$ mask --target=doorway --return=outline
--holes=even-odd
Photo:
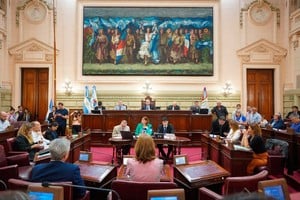
[[[36,120],[41,122],[45,121],[47,112],[48,110],[48,94],[49,72],[48,68],[22,68],[21,73],[21,104],[24,108],[28,108],[31,113],[31,120]]]
[[[266,119],[269,121],[272,117],[274,113],[274,69],[247,69],[247,105],[253,106],[257,108],[258,112]]]

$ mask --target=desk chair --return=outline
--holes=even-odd
[[[245,191],[253,192],[258,190],[258,182],[264,180],[266,180],[268,175],[268,171],[264,170],[257,174],[249,176],[235,177],[230,177],[226,178],[223,187],[223,194],[218,194],[211,190],[205,187],[201,187],[199,190],[199,200],[214,200],[223,199],[224,196],[235,193],[237,193],[247,190]]]
[[[41,183],[38,183],[26,181],[18,179],[13,179],[13,178],[8,180],[8,189],[13,190],[18,190],[27,191],[29,185],[41,185]],[[73,200],[73,188],[68,186],[63,186],[64,188],[64,200]],[[81,200],[89,200],[90,198],[90,191],[87,190],[85,196],[80,199]],[[55,184],[73,184],[70,182],[58,182]]]
[[[146,200],[147,196],[148,190],[163,189],[173,189],[177,188],[177,184],[173,182],[138,182],[132,181],[118,180],[114,180],[111,185],[112,189],[116,191],[120,196],[122,200]],[[114,200],[118,199],[117,198],[113,193],[113,200]]]

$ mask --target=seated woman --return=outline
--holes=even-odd
[[[243,133],[243,137],[241,142],[242,146],[249,147],[253,150],[253,158],[247,167],[247,172],[249,175],[253,174],[255,168],[258,167],[262,166],[266,166],[268,161],[268,155],[267,151],[265,147],[265,144],[262,138],[261,128],[260,128],[258,124],[254,123],[248,126],[248,130],[244,130]]]
[[[146,135],[151,135],[153,134],[152,125],[153,124],[150,124],[149,118],[147,116],[143,116],[140,123],[139,122],[135,130],[135,135],[138,136],[143,133],[148,134]]]
[[[163,160],[159,159],[155,156],[155,144],[151,136],[150,136],[146,134],[141,134],[137,141],[135,145],[135,158],[133,159],[128,160],[127,166],[125,174],[129,179],[133,181],[148,182],[159,182],[161,177],[163,173]]]
[[[231,140],[232,143],[236,143],[235,144],[240,142],[241,131],[240,131],[238,122],[234,121],[235,120],[231,120],[229,121],[230,129],[230,130],[227,136],[226,135],[226,139]]]
[[[29,157],[31,161],[35,158],[34,157],[35,153],[42,149],[43,149],[43,145],[38,143],[34,143],[33,140],[31,132],[32,127],[31,123],[27,122],[26,122],[24,123],[23,123],[19,130],[15,141],[14,148],[18,151],[26,151],[29,153]]]

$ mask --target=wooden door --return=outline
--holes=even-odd
[[[253,106],[256,107],[258,112],[262,115],[269,121],[274,113],[274,79],[274,73],[273,69],[248,69],[247,72],[247,105]]]
[[[22,82],[21,103],[25,109],[26,106],[32,114],[31,120],[36,120],[42,122],[45,120],[48,109],[48,69],[42,68],[23,68],[22,71]]]

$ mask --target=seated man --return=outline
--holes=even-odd
[[[126,120],[122,120],[120,124],[115,126],[114,126],[112,134],[113,139],[115,137],[121,137],[121,131],[130,131],[130,127],[127,125],[127,121]],[[122,154],[125,155],[129,154],[131,145],[123,145],[122,148]]]
[[[194,101],[194,105],[190,107],[190,109],[192,112],[192,114],[200,114],[200,110],[201,108],[199,102],[200,101]]]
[[[167,110],[180,110],[180,106],[176,104],[178,103],[175,101],[172,103],[172,105],[167,106]]]
[[[98,101],[98,106],[95,107],[94,110],[106,110],[105,106],[102,105],[102,101]]]
[[[10,127],[10,123],[7,118],[8,116],[6,112],[2,111],[0,113],[0,131],[4,131],[8,128]]]
[[[51,157],[51,161],[48,163],[42,163],[34,166],[32,170],[31,177],[31,182],[41,182],[45,181],[50,182],[61,182],[70,181],[74,185],[84,186],[84,182],[80,174],[80,169],[77,165],[69,163],[65,163],[69,155],[70,145],[70,141],[64,138],[59,138],[52,141],[49,146],[49,149]],[[74,188],[74,199],[82,197],[85,195],[86,190],[82,188]]]
[[[141,109],[144,110],[155,110],[155,108],[151,103],[150,99],[147,99],[146,98],[145,103],[142,107]]]
[[[117,104],[114,108],[114,110],[127,110],[127,108],[125,104],[123,104],[122,100],[119,100]]]
[[[218,136],[224,137],[228,134],[230,130],[229,123],[226,119],[225,116],[220,116],[219,118],[213,121],[212,125],[211,134],[216,135],[220,135]]]
[[[157,132],[160,133],[165,133],[163,134],[170,133],[174,134],[174,129],[173,125],[169,123],[167,117],[163,117],[162,119],[162,123],[158,126]],[[169,158],[169,156],[173,149],[173,145],[168,145],[168,150],[167,155],[164,151],[163,148],[163,144],[157,144],[157,146],[164,160],[168,160]]]

